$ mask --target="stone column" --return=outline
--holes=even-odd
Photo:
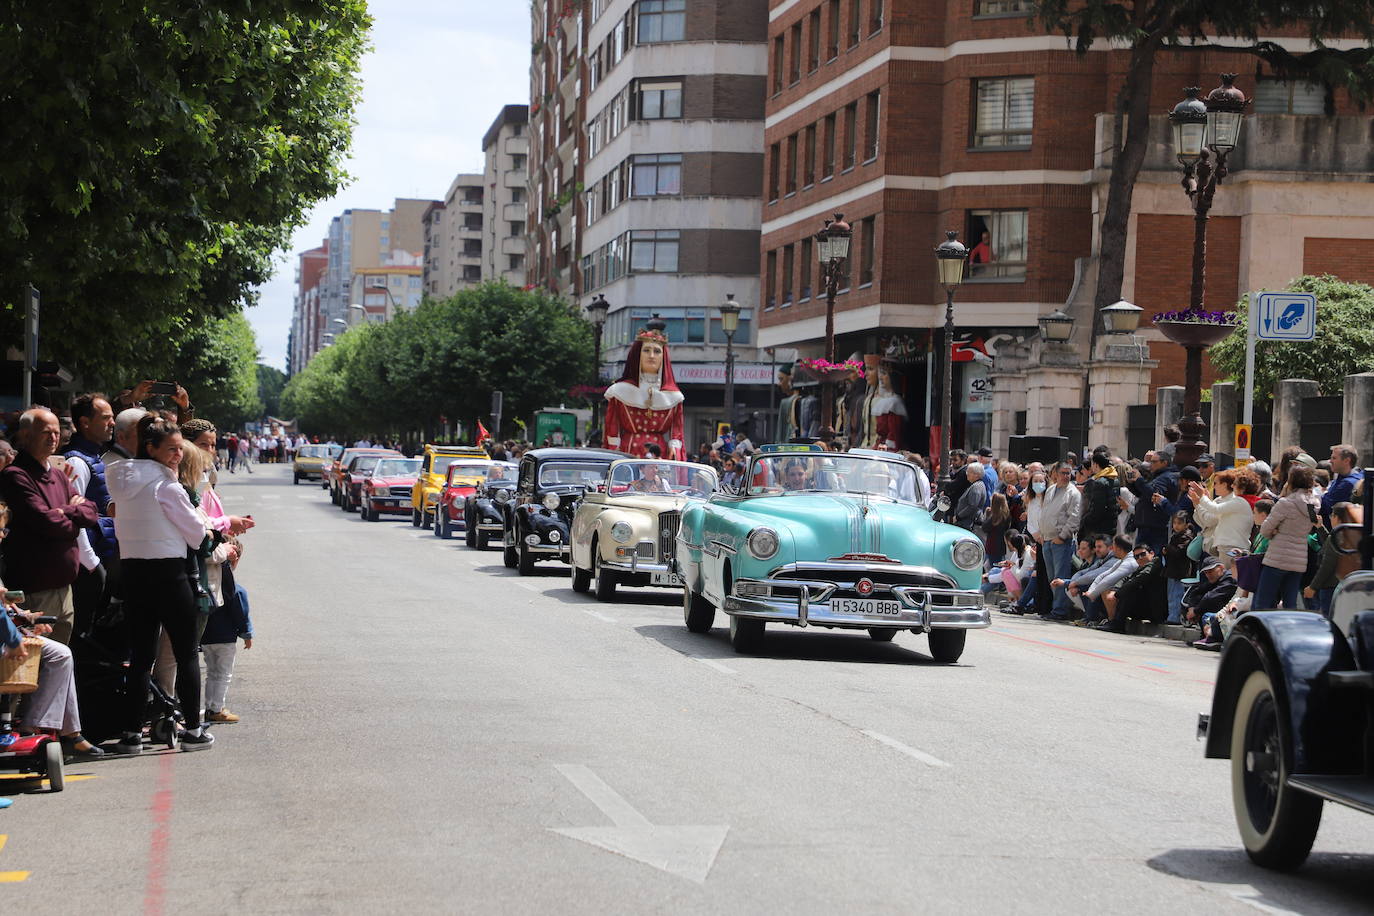
[[[1212,417],[1210,427],[1210,451],[1215,455],[1220,453],[1234,456],[1234,426],[1240,421],[1238,392],[1234,382],[1217,382],[1212,387]]]
[[[1185,390],[1184,386],[1165,386],[1157,389],[1156,394],[1156,433],[1153,446],[1157,448],[1165,444],[1163,429],[1167,425],[1176,424],[1183,415],[1183,406]]]
[[[1276,383],[1273,401],[1273,421],[1271,443],[1271,454],[1276,461],[1283,449],[1291,445],[1300,444],[1302,398],[1320,395],[1320,385],[1315,381],[1303,379],[1284,379]]]
[[[1344,442],[1353,446],[1357,450],[1363,467],[1374,467],[1374,372],[1345,376],[1343,409],[1342,436]]]

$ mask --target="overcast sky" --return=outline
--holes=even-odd
[[[523,0],[369,0],[373,17],[372,50],[362,62],[363,93],[347,170],[354,178],[335,198],[316,205],[306,226],[296,232],[291,252],[281,260],[273,280],[261,288],[260,304],[247,312],[256,333],[262,362],[284,369],[292,314],[295,253],[316,246],[326,235],[331,218],[347,208],[387,209],[396,197],[441,199],[456,173],[482,171],[481,138],[504,104],[528,103],[529,5]]]

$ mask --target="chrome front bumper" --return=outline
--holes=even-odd
[[[504,527],[502,522],[484,522],[480,523],[475,526],[475,531],[498,532],[503,532]]]
[[[757,588],[767,586],[769,590],[796,591],[796,595],[742,596],[735,594],[725,597],[723,611],[729,615],[756,618],[805,627],[809,625],[843,628],[915,629],[919,630],[988,628],[991,624],[990,612],[983,604],[983,597],[980,591],[922,586],[893,586],[890,593],[901,605],[897,615],[870,616],[832,610],[828,600],[836,589],[834,582],[769,579],[741,579],[735,581],[735,587]],[[934,597],[949,598],[950,604],[933,604]]]

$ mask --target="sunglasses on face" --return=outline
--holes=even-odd
[[[1133,554],[1133,557],[1138,560],[1143,560],[1147,558],[1150,554],[1146,552],[1142,551]]]

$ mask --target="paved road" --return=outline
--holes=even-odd
[[[827,912],[1126,913],[1369,912],[1374,896],[1374,836],[1370,820],[1329,806],[1313,860],[1299,875],[1277,876],[1248,866],[1232,827],[1225,763],[1204,760],[1192,730],[1208,699],[1216,657],[1166,644],[1007,618],[972,636],[962,665],[936,666],[911,633],[883,645],[853,634],[771,632],[765,657],[735,656],[720,626],[706,637],[685,632],[676,593],[633,589],[611,606],[572,592],[561,564],[524,580],[502,566],[498,551],[478,553],[395,520],[369,524],[333,508],[318,487],[293,487],[284,468],[264,468],[221,485],[227,505],[257,518],[239,575],[251,592],[259,640],[240,659],[229,702],[244,722],[219,728],[213,750],[81,764],[64,794],[24,793],[0,818],[0,871],[30,872],[0,885],[2,911],[147,913],[576,912]]]

